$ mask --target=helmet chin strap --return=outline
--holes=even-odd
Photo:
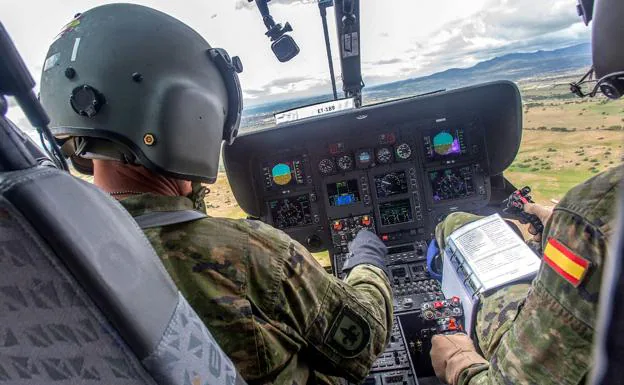
[[[195,209],[205,213],[206,211],[206,206],[205,199],[206,195],[211,191],[199,182],[192,182],[192,193],[187,197],[193,201],[194,210]]]

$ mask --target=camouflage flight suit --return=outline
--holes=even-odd
[[[343,282],[328,274],[305,248],[282,232],[258,221],[224,219],[210,217],[192,222],[144,230],[173,280],[248,382],[252,384],[296,384],[337,382],[336,376],[361,383],[376,358],[385,348],[392,329],[392,295],[387,277],[381,269],[368,265],[357,265]],[[161,211],[193,210],[193,202],[185,197],[172,197],[145,194],[120,201],[132,216]]]
[[[545,226],[542,243],[543,249],[554,240],[568,253],[590,263],[579,283],[574,283],[562,273],[543,261],[537,276],[532,285],[520,284],[509,286],[483,298],[476,320],[475,330],[478,346],[490,365],[476,365],[462,371],[458,385],[549,384],[583,384],[592,366],[592,346],[603,267],[608,253],[607,245],[614,229],[617,197],[619,185],[624,177],[624,164],[604,172],[573,188],[554,209],[553,216]],[[442,247],[447,236],[456,229],[479,218],[471,214],[457,213],[449,216],[436,230],[436,238]]]

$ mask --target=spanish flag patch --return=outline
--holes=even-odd
[[[574,286],[577,287],[581,284],[586,274],[590,264],[588,260],[575,254],[565,246],[555,239],[551,238],[545,248],[543,253],[544,255],[544,261],[560,275]]]

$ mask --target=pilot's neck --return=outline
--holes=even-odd
[[[94,177],[94,184],[117,199],[123,199],[129,196],[137,195],[145,193],[150,193],[168,196],[188,196],[192,191],[192,187],[191,182],[167,177],[157,174],[140,165],[133,165],[127,164],[117,161],[93,159]]]

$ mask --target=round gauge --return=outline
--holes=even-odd
[[[352,169],[353,167],[353,160],[351,156],[349,155],[344,155],[339,158],[338,158],[337,162],[338,168],[344,171],[348,171]]]
[[[385,196],[390,196],[402,192],[402,188],[404,187],[404,183],[402,183],[399,177],[395,173],[391,173],[384,176],[381,180],[380,185],[380,189],[384,192]]]
[[[410,146],[406,143],[403,143],[396,147],[396,154],[398,158],[402,160],[406,160],[410,158],[412,154],[412,150]]]
[[[386,164],[391,162],[392,158],[392,153],[390,149],[386,147],[382,147],[377,150],[376,158],[377,160],[380,164]]]
[[[320,160],[318,167],[321,174],[326,175],[330,175],[334,173],[335,171],[335,164],[333,160],[328,158],[327,158]]]

